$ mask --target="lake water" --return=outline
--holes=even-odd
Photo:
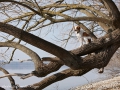
[[[42,90],[70,90],[68,89],[72,88],[82,85],[86,84],[100,80],[105,77],[106,77],[105,74],[99,74],[97,73],[97,69],[95,69],[91,71],[82,76],[72,77],[70,77],[61,81],[55,82],[57,83],[52,84],[44,89]],[[32,62],[23,62],[25,63],[12,62],[12,63],[7,65],[1,66],[10,72],[11,73],[29,73],[34,70],[34,67]],[[33,84],[39,82],[43,79],[45,78],[38,78],[33,76],[33,77],[28,78],[24,80],[23,80],[16,76],[13,76],[13,77],[15,80],[16,84],[18,84],[20,86],[25,86]],[[11,88],[9,80],[7,78],[4,78],[0,79],[0,86],[6,89],[7,90],[12,90],[9,88]],[[63,70],[69,67],[64,66],[58,71],[56,72],[58,72]],[[1,71],[0,74],[0,75],[4,75]]]

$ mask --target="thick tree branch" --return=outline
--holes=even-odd
[[[35,69],[36,70],[32,72],[34,72],[33,75],[40,77],[46,76],[46,75],[59,69],[62,65],[62,64],[57,63],[59,62],[54,63],[56,62],[50,62],[48,65],[44,64],[43,63],[40,58],[35,52],[24,46],[17,43],[11,42],[0,42],[0,47],[11,47],[16,48],[22,51],[31,57],[31,58],[34,63]]]
[[[36,63],[43,64],[40,58],[35,52],[24,46],[17,43],[11,42],[0,42],[0,47],[13,47],[18,49],[22,51],[31,57],[34,63],[36,68],[38,67],[36,65],[38,64]]]
[[[103,38],[98,39],[98,41],[97,40],[96,41],[95,40],[96,44],[94,43],[89,44],[88,47],[89,45],[89,50],[87,47],[83,49],[84,53],[86,49],[90,51],[90,49],[93,50],[94,51],[99,48],[99,49],[102,48],[101,46],[104,45],[103,47],[106,46],[106,47],[116,42],[119,42],[120,32],[119,30],[114,31],[111,35],[107,35]],[[34,36],[32,35],[31,33],[29,37],[27,34],[30,34],[28,33],[23,31],[10,25],[5,24],[5,26],[3,23],[3,26],[0,26],[1,27],[0,30],[8,33],[13,35],[17,35],[15,36],[20,38],[21,33],[23,36],[28,36],[29,38],[29,39],[25,37],[23,38],[22,36],[22,40],[27,40],[28,43],[29,41],[31,45],[32,44],[34,43],[31,42],[30,41],[32,40],[30,39],[35,40],[33,39],[37,40],[35,39],[39,37],[36,37],[32,38],[30,38]],[[99,57],[99,53],[98,55],[93,55],[91,57],[92,57],[90,60],[90,57],[86,57],[85,58],[80,60],[80,59],[76,62],[78,63],[74,65],[78,67],[77,68],[75,67],[76,69],[81,68],[86,68],[90,65],[90,61],[92,66],[89,66],[93,68],[99,66],[97,65],[93,65],[93,63],[95,64],[97,60],[96,59],[97,56]],[[99,59],[101,60],[97,62],[102,62],[103,58],[101,59]],[[42,71],[39,69],[39,67],[37,71]],[[43,77],[46,73],[44,74],[42,72]],[[39,43],[38,46],[40,46],[41,43]],[[71,64],[71,63],[70,61],[67,63]],[[47,45],[49,44],[44,44],[44,46]],[[50,64],[47,66],[51,66],[52,65]],[[38,44],[33,44],[36,46]],[[108,62],[110,60],[107,60],[107,64]],[[41,41],[44,43],[44,40]],[[88,45],[84,45],[83,47],[86,46]],[[75,51],[74,54],[75,54],[77,55]],[[41,76],[39,73],[38,76]],[[10,30],[8,29],[12,29],[12,31]],[[92,49],[90,47],[94,47]],[[74,63],[74,59],[72,59],[73,61]],[[42,40],[40,39],[39,39],[40,41],[39,42]],[[79,56],[80,51],[78,54]],[[52,66],[54,66],[54,64],[52,63],[53,65]],[[22,33],[19,32],[22,31]],[[98,45],[97,42],[99,42]],[[56,62],[55,65],[57,65]],[[59,68],[58,65],[57,68]],[[64,61],[63,62],[66,64]],[[71,65],[69,66],[72,67]],[[1,23],[0,25],[2,25]],[[33,42],[35,43],[37,42]],[[42,47],[38,47],[40,48]],[[102,55],[101,57],[103,57]],[[51,68],[50,70],[52,70]],[[101,47],[98,47],[99,46]],[[101,67],[101,64],[100,65]],[[61,65],[60,66],[61,68]]]
[[[101,0],[106,7],[113,17],[114,20],[118,20],[116,19],[120,18],[120,13],[117,7],[113,1],[111,0]]]
[[[31,84],[29,88],[29,85],[28,87],[24,87],[17,90],[28,90],[26,89],[33,90],[40,90],[55,82],[58,81],[59,81],[71,76],[80,76],[91,70],[89,67],[89,69],[85,69],[77,70],[67,69],[63,71],[56,74],[50,76],[46,78],[40,82],[36,83],[32,85]]]
[[[107,51],[107,55],[105,55],[105,57],[104,56],[101,56],[102,57],[102,59],[101,58],[99,58],[100,59],[100,61],[99,60],[96,60],[97,57],[100,57],[99,53],[95,55],[91,55],[90,57],[87,56],[87,57],[83,58],[83,60],[81,58],[82,62],[80,60],[79,65],[80,65],[79,68],[85,68],[86,67],[87,68],[88,66],[92,67],[93,69],[94,67],[98,66],[99,63],[96,62],[102,62],[103,58],[105,58],[107,60],[107,63],[108,63],[108,60],[110,60],[110,58],[109,59],[105,58],[106,57],[109,55],[112,56],[114,52],[112,53],[110,51],[114,51],[113,47],[112,50],[111,49],[109,51]],[[103,49],[103,51],[102,52],[100,51],[100,53],[102,53],[103,54],[106,53],[106,50],[108,50],[108,48],[106,50]],[[117,48],[120,46],[117,46],[117,48],[115,48],[115,52]],[[97,65],[95,65],[95,61]],[[110,55],[111,53],[112,55]],[[91,60],[92,62],[90,62]],[[107,64],[105,64],[106,66]],[[89,66],[92,65],[92,66]],[[91,58],[91,57],[93,57]],[[103,63],[104,64],[104,62]],[[93,64],[94,63],[94,65]],[[89,65],[89,64],[91,64]],[[100,65],[101,66],[101,64]],[[106,46],[107,47],[107,46]],[[110,53],[109,53],[110,52]],[[89,61],[89,62],[88,61]]]
[[[95,40],[89,44],[85,45],[84,45],[81,47],[70,51],[76,55],[81,56],[86,54],[87,53],[91,53],[95,51],[99,50],[105,46],[106,47],[107,47],[115,43],[119,42],[120,38],[119,40],[120,36],[119,37],[120,33],[119,29],[115,30],[114,32],[107,34],[103,37],[99,38],[100,39]]]
[[[20,39],[25,41],[32,45],[33,45],[46,51],[60,58],[61,58],[61,59],[64,63],[66,65],[72,68],[77,69],[81,67],[80,65],[82,64],[81,60],[82,61],[79,57],[77,57],[65,50],[60,47],[57,46],[51,43],[46,41],[31,34],[23,31],[22,30],[15,27],[11,25],[1,23],[0,26],[0,31],[8,33],[15,36],[15,37],[20,38]],[[118,30],[114,31],[114,32],[103,37],[99,39],[98,39],[90,44],[82,46],[84,47],[80,49],[82,49],[83,50],[76,49],[78,50],[71,51],[75,53],[75,55],[81,55],[81,54],[78,53],[82,52],[82,56],[83,55],[87,53],[85,53],[86,49],[88,54],[89,53],[96,51],[94,50],[99,50],[99,49],[104,47],[105,46],[109,46],[115,43],[119,42],[120,38],[119,40],[120,36],[120,31]],[[51,48],[54,47],[54,50]]]
[[[27,87],[20,88],[20,90],[26,90],[28,89],[33,90],[37,90],[42,89],[51,84],[57,81],[62,80],[68,77],[73,76],[80,76],[84,74],[92,69],[91,67],[95,68],[96,67],[98,68],[102,66],[106,66],[108,63],[110,59],[117,49],[118,49],[119,45],[115,45],[111,46],[107,48],[106,48],[101,51],[96,55],[94,57],[92,56],[89,57],[89,56],[83,59],[85,60],[82,61],[87,61],[87,62],[91,64],[88,64],[90,65],[84,64],[87,68],[88,69],[83,68],[85,69],[76,70],[68,69],[61,72],[53,75],[49,77],[46,78],[40,82],[29,86]],[[96,60],[96,64],[94,63],[90,63],[91,62],[93,61],[94,62],[93,60]],[[101,57],[102,59],[104,61],[101,61]],[[89,59],[91,61],[88,61]]]
[[[46,51],[60,58],[62,58],[62,59],[66,65],[73,67],[75,67],[77,63],[76,61],[73,61],[75,58],[73,55],[64,49],[51,43],[40,38],[29,33],[15,27],[11,25],[0,23],[0,31],[7,33],[16,37],[17,38],[18,38],[30,44]],[[76,63],[74,64],[70,64],[72,63]],[[68,62],[70,61],[71,63]],[[53,49],[54,47],[54,51]],[[74,66],[71,66],[72,65]]]
[[[0,87],[0,90],[6,90],[4,88]]]
[[[43,56],[42,61],[49,61],[54,62],[58,62],[62,64],[63,64],[62,60],[58,59],[60,58],[54,57],[56,58],[48,57],[44,57]]]
[[[110,14],[110,16],[111,14],[113,21],[114,19],[113,24],[115,28],[115,29],[120,28],[119,22],[120,20],[120,13],[117,7],[113,1],[111,0],[101,0],[108,10]]]

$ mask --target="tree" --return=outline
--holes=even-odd
[[[53,83],[71,76],[80,76],[95,68],[99,68],[107,66],[111,58],[115,52],[116,52],[120,45],[120,27],[119,23],[120,17],[120,13],[117,7],[114,2],[115,1],[109,0],[80,0],[82,1],[76,0],[72,0],[68,2],[64,0],[55,2],[49,1],[51,0],[46,1],[36,0],[0,0],[1,7],[1,14],[3,18],[0,23],[0,31],[8,34],[14,36],[12,39],[4,37],[4,42],[0,42],[0,46],[3,47],[12,47],[16,49],[18,49],[29,55],[34,63],[35,67],[35,70],[30,73],[25,75],[25,76],[21,78],[25,78],[29,77],[33,75],[37,77],[44,77],[49,74],[55,71],[56,71],[64,65],[65,65],[71,68],[64,70],[63,71],[50,76],[39,82],[34,84],[27,87],[19,87],[19,89],[17,90],[39,90],[44,88]],[[81,46],[83,47],[78,47],[75,49],[69,51],[63,48],[45,40],[39,37],[34,35],[34,32],[39,31],[40,28],[48,27],[49,26],[54,24],[54,25],[62,23],[64,23],[63,26],[71,22],[71,23],[72,28],[74,24],[75,24],[79,25],[82,29],[86,31],[93,39],[93,41],[89,44]],[[40,57],[36,52],[25,46],[19,42],[23,41],[47,52],[54,55],[56,57],[46,57],[40,58]],[[10,75],[7,75],[12,83],[11,82],[12,86],[16,85],[15,84],[14,81]],[[104,34],[103,36],[99,37],[94,33],[100,34],[99,30],[105,33]],[[45,61],[50,61],[49,65],[42,63]],[[10,61],[11,61],[14,54],[14,50],[10,59]],[[2,68],[0,69],[7,73],[9,73],[7,71]],[[71,36],[71,35],[68,35],[68,41]],[[89,53],[93,53],[95,54],[88,55],[86,54],[91,54]],[[15,90],[17,88],[13,87],[13,89]],[[80,57],[84,55],[86,55],[86,56],[82,57]],[[70,29],[69,32],[71,32]]]

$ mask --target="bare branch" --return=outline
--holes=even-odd
[[[32,59],[29,59],[25,60],[20,60],[21,63],[25,61],[32,61]]]
[[[111,0],[101,0],[106,7],[110,13],[112,16],[113,14],[113,19],[115,19],[115,20],[119,18],[120,18],[120,13],[117,7],[113,1]]]
[[[47,7],[47,5],[40,8],[44,8],[42,9],[53,7],[60,8],[67,7],[58,11],[59,12],[61,13],[71,9],[79,9],[77,10],[87,9],[93,12],[96,12],[100,17],[104,17],[104,18],[108,19],[109,17],[103,13],[97,10],[96,9],[89,6],[82,5],[76,4],[62,4],[55,6],[57,5],[51,4],[53,5],[48,5]]]
[[[91,17],[95,17],[95,15],[85,10],[79,10],[84,13],[88,16]],[[110,27],[109,28],[106,24],[99,22],[98,23],[103,29],[107,31]]]
[[[41,16],[41,13],[35,10],[29,6],[20,2],[11,0],[0,0],[0,2],[12,2],[18,4],[27,8],[39,15]]]
[[[15,83],[14,79],[10,76],[8,76],[8,80],[9,79],[13,90],[17,90],[15,86],[16,86]],[[9,72],[4,69],[0,67],[0,71],[1,71],[6,74],[9,74]]]
[[[24,46],[17,43],[11,42],[0,42],[0,47],[5,47],[5,46],[9,47],[13,47],[18,49],[22,51],[31,57],[34,63],[36,68],[38,68],[38,65],[37,67],[38,62],[40,64],[39,67],[42,63],[43,66],[43,64],[40,58],[35,52]],[[36,64],[36,63],[37,63],[37,64]]]
[[[13,76],[18,76],[22,79],[25,79],[35,75],[31,74],[33,73],[26,74],[16,73],[12,73],[10,74],[6,74],[2,76],[0,76],[0,78],[3,78]]]
[[[63,71],[50,76],[44,79],[40,82],[36,83],[32,85],[31,84],[29,88],[29,86],[24,88],[24,87],[20,89],[28,90],[27,89],[39,90],[42,89],[51,84],[57,81],[59,81],[71,76],[80,76],[91,70],[92,69],[85,69],[77,70],[67,69]]]
[[[103,18],[95,17],[75,17],[77,18],[72,19],[74,18],[70,18],[60,19],[56,19],[55,22],[62,22],[75,21],[93,21],[100,22],[108,24],[112,24],[113,23],[109,20]]]
[[[8,19],[4,21],[4,23],[8,23],[9,22],[17,19],[21,19],[25,17],[32,16],[30,15],[35,15],[35,13],[33,12],[26,12],[28,13],[24,13],[24,14],[17,17],[12,18],[8,18]]]

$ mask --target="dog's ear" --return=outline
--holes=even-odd
[[[80,30],[80,26],[77,26],[77,30]]]

